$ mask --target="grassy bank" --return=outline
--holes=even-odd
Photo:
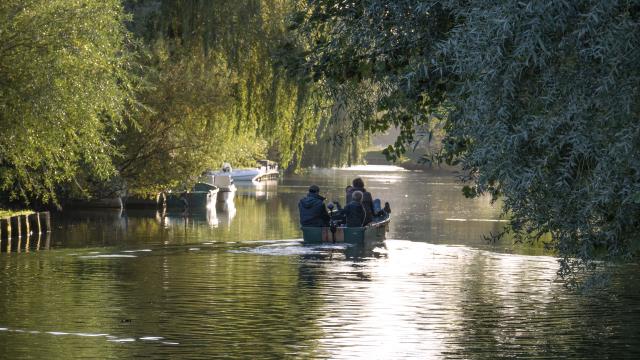
[[[0,218],[5,218],[20,215],[28,215],[34,213],[33,211],[27,210],[16,210],[18,211],[0,209]]]

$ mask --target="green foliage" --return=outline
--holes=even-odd
[[[640,206],[635,199],[640,189],[640,159],[634,155],[640,152],[640,102],[640,35],[639,31],[640,3],[633,1],[556,1],[500,3],[479,1],[450,3],[459,23],[439,49],[446,62],[442,66],[458,79],[447,97],[453,109],[449,118],[448,150],[459,157],[474,181],[476,194],[504,195],[504,209],[512,216],[511,227],[517,233],[533,237],[548,233],[553,235],[552,245],[563,257],[561,273],[567,275],[595,258],[628,259],[634,255],[631,249],[640,230]]]
[[[363,129],[358,119],[372,116],[377,99],[376,94],[368,91],[371,86],[365,87],[359,87],[348,83],[332,87],[329,92],[325,93],[325,98],[321,101],[327,105],[320,107],[320,112],[317,116],[320,120],[315,133],[315,139],[309,139],[305,145],[301,165],[305,167],[316,166],[320,167],[341,166],[362,163],[364,151],[369,146],[369,133]],[[322,93],[321,89],[315,91]]]
[[[128,191],[141,195],[155,195],[158,191],[192,181],[201,173],[208,164],[214,164],[217,169],[222,162],[220,149],[224,149],[232,143],[229,135],[233,130],[233,125],[226,121],[223,111],[228,107],[231,100],[229,93],[229,83],[233,81],[232,77],[220,60],[213,57],[206,57],[200,52],[187,56],[176,56],[170,59],[167,53],[167,44],[158,40],[147,55],[144,65],[146,86],[138,95],[139,101],[146,106],[131,114],[130,125],[118,138],[124,156],[116,161],[120,176],[124,179]]]
[[[33,211],[25,210],[16,211],[0,209],[0,219],[7,218],[20,215],[28,215],[33,214]]]
[[[0,29],[0,123],[6,135],[0,139],[0,190],[27,201],[31,198],[57,201],[56,197],[110,197],[130,193],[149,196],[162,189],[189,186],[204,169],[219,168],[223,161],[230,161],[235,166],[254,165],[256,159],[268,157],[294,169],[302,163],[305,144],[341,136],[343,121],[324,126],[325,132],[316,132],[320,120],[330,118],[332,102],[322,88],[299,80],[299,75],[282,66],[292,54],[284,54],[291,39],[285,22],[296,1],[272,0],[225,2],[144,0],[124,1],[124,7],[131,17],[125,16],[120,1],[81,1],[65,0],[24,2],[11,0],[0,5],[0,14],[4,20]],[[331,152],[336,159],[357,154],[366,137],[361,137]],[[354,110],[360,101],[350,101],[349,111]]]
[[[36,198],[45,201],[56,200],[55,190],[58,185],[70,181],[81,167],[102,180],[114,173],[111,161],[114,150],[110,137],[121,125],[120,117],[129,94],[130,81],[127,72],[126,32],[123,24],[126,19],[119,0],[37,0],[29,1],[5,0],[0,3],[0,127],[2,131],[0,138],[0,189],[24,200]]]
[[[300,53],[302,58],[298,63],[290,62],[288,66],[327,87],[337,99],[346,98],[361,109],[349,109],[353,128],[368,132],[382,132],[393,126],[400,130],[397,142],[384,151],[390,159],[397,159],[407,149],[407,145],[416,142],[415,131],[417,127],[428,126],[432,119],[429,114],[441,104],[447,85],[438,69],[424,56],[429,54],[453,24],[449,14],[438,2],[419,2],[407,0],[393,1],[374,0],[360,1],[331,0],[327,1],[311,1],[292,16],[290,28],[295,32],[305,45]]]
[[[640,47],[640,3],[636,1],[587,0],[570,2],[558,1],[390,1],[380,0],[350,1],[310,1],[292,20],[292,29],[313,40],[301,62],[293,69],[306,71],[308,78],[332,87],[336,84],[354,83],[366,88],[375,83],[381,94],[376,106],[382,117],[369,116],[357,119],[367,129],[380,131],[396,125],[402,130],[397,142],[386,151],[390,157],[399,156],[413,141],[415,127],[429,123],[437,113],[445,120],[442,159],[451,164],[462,164],[471,183],[464,191],[467,196],[489,195],[504,198],[504,210],[511,220],[511,230],[520,236],[535,239],[551,234],[552,238],[548,245],[558,251],[562,259],[561,275],[572,275],[576,270],[596,264],[592,259],[628,260],[637,255],[640,220],[640,161],[635,154],[639,153]]]
[[[254,166],[256,159],[268,157],[286,166],[294,160],[294,155],[302,152],[306,139],[312,136],[318,121],[315,110],[310,106],[313,94],[306,85],[286,76],[283,69],[273,61],[272,51],[287,36],[284,23],[291,1],[280,0],[231,2],[173,1],[146,0],[129,2],[128,7],[133,13],[132,31],[142,41],[142,65],[147,87],[140,93],[139,101],[147,107],[130,118],[132,125],[119,140],[125,156],[117,164],[130,191],[149,194],[166,187],[187,186],[205,169],[218,169],[225,160],[235,166]]]

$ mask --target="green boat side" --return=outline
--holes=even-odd
[[[197,184],[192,191],[184,192],[165,193],[164,197],[165,199],[165,205],[167,208],[180,209],[203,209],[215,205],[219,189],[214,186],[206,184]]]
[[[336,227],[335,236],[332,232],[330,227],[301,227],[304,243],[359,243],[384,240],[389,227],[390,220],[390,216],[386,216],[385,218],[376,220],[364,227],[344,227],[342,226]]]

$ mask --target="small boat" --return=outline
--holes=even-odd
[[[144,208],[153,209],[163,208],[166,202],[165,198],[166,194],[163,192],[159,192],[161,193],[156,194],[155,198],[146,198],[138,196],[128,196],[122,198],[123,202],[123,206],[128,209],[146,209]]]
[[[303,239],[304,243],[321,243],[325,242],[334,243],[342,242],[349,243],[361,243],[373,241],[374,242],[384,240],[391,219],[389,213],[384,216],[375,219],[370,223],[363,227],[349,227],[339,226],[333,222],[328,227],[301,227],[303,234]]]
[[[214,177],[214,186],[218,187],[219,191],[217,199],[218,202],[231,202],[233,199],[237,190],[232,177],[228,175],[219,175]]]
[[[217,202],[229,202],[233,200],[237,189],[234,183],[234,179],[231,175],[231,166],[226,162],[223,166],[222,171],[216,172],[210,170],[205,172],[200,179],[201,182],[207,184],[217,187],[219,191],[217,198]]]
[[[219,190],[218,188],[212,185],[204,183],[196,183],[192,190],[193,191],[175,192],[169,192],[165,194],[165,207],[173,209],[181,209],[185,210],[192,209],[203,209],[209,207],[214,206],[216,201]]]
[[[234,181],[247,181],[258,182],[267,179],[273,179],[279,177],[278,167],[277,163],[269,160],[260,160],[257,167],[248,169],[241,169],[231,170],[230,174]]]

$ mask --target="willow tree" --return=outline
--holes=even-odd
[[[589,260],[601,257],[612,260],[627,260],[637,255],[640,227],[640,107],[640,1],[589,0],[569,2],[537,1],[497,3],[479,1],[450,3],[459,24],[440,48],[444,60],[443,67],[456,75],[455,87],[448,93],[452,109],[449,118],[449,136],[445,143],[450,154],[461,160],[474,183],[467,191],[471,194],[489,193],[494,197],[504,195],[504,211],[510,216],[512,229],[534,239],[546,234],[552,234],[550,245],[563,256],[561,273],[567,275],[583,265],[595,265]]]
[[[315,138],[311,138],[307,141],[300,164],[305,167],[315,166],[319,167],[346,166],[364,163],[364,154],[370,143],[370,133],[362,127],[361,119],[375,116],[375,105],[378,98],[378,92],[369,90],[375,85],[360,87],[347,83],[326,87],[325,91],[316,90],[316,96],[322,99],[322,103],[327,105],[321,107],[322,111],[318,115],[319,121],[315,134]]]
[[[22,199],[56,200],[56,186],[71,181],[79,171],[101,179],[109,177],[114,171],[111,160],[114,149],[110,140],[111,136],[121,124],[121,114],[128,95],[129,82],[127,72],[125,16],[119,0],[35,0],[31,1],[5,0],[0,3],[0,129],[0,189]]]
[[[471,0],[459,1],[370,0],[362,1],[322,0],[309,2],[294,20],[294,26],[301,35],[315,39],[301,66],[317,81],[349,82],[367,86],[372,80],[382,85],[383,95],[377,105],[384,117],[364,119],[365,126],[375,129],[398,125],[405,131],[388,153],[397,155],[412,141],[416,122],[439,117],[445,119],[444,160],[462,165],[471,184],[464,189],[467,196],[487,194],[504,199],[504,212],[510,220],[510,229],[521,238],[538,239],[551,235],[548,245],[561,255],[561,275],[570,275],[577,269],[594,265],[593,259],[628,260],[637,257],[640,223],[640,161],[636,155],[639,151],[640,73],[640,3],[636,1],[585,0],[572,2],[550,1],[526,1],[512,2]]]
[[[352,1],[338,0],[306,1],[290,19],[290,27],[298,42],[289,45],[297,50],[290,50],[287,67],[326,89],[338,103],[344,100],[354,134],[382,132],[394,126],[400,130],[398,140],[384,151],[389,157],[395,159],[402,155],[409,145],[417,141],[415,130],[429,125],[433,118],[432,113],[442,105],[448,83],[445,75],[430,62],[437,43],[446,38],[446,33],[453,25],[450,11],[437,2],[419,2],[411,0],[388,1],[382,0]]]
[[[132,126],[120,140],[125,157],[117,163],[129,187],[150,191],[193,179],[206,168],[219,168],[224,160],[236,165],[254,165],[257,158],[268,157],[286,166],[302,151],[306,138],[312,135],[318,121],[310,107],[309,86],[291,79],[273,60],[273,52],[287,36],[285,21],[290,11],[290,0],[276,0],[222,2],[145,0],[129,2],[127,8],[134,16],[129,28],[141,41],[143,72],[148,86],[138,98],[147,108],[132,117]]]

